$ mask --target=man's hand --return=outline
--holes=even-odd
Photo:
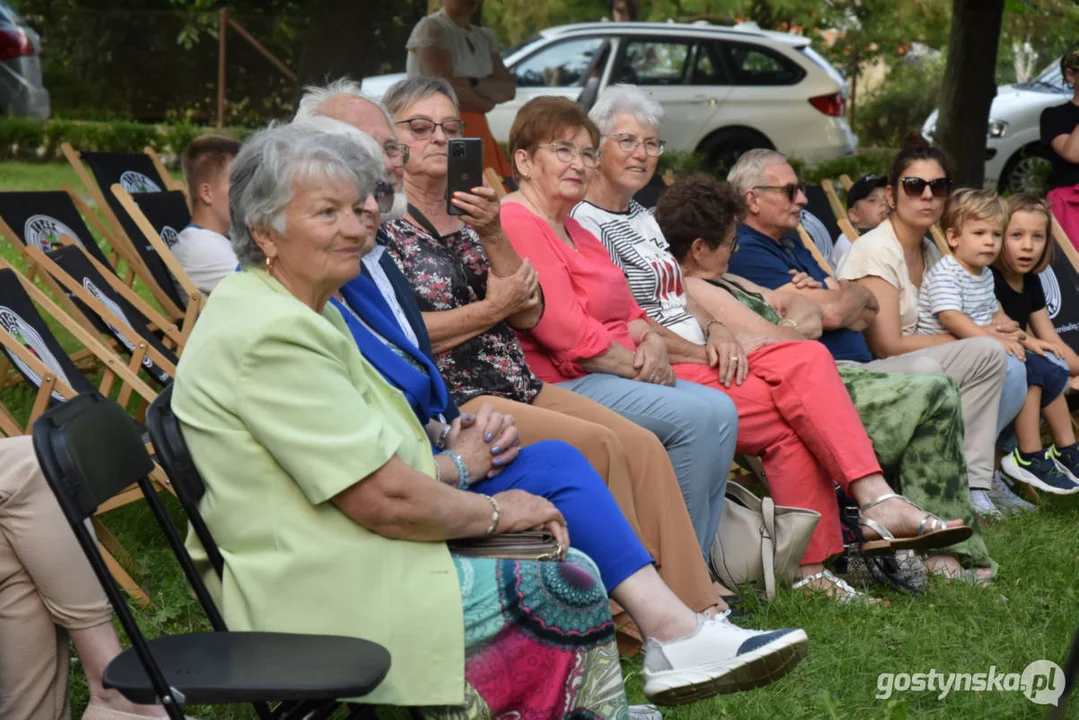
[[[792,276],[791,283],[797,289],[819,289],[823,287],[821,283],[810,276],[806,272],[798,271],[794,269],[790,269],[788,273]]]

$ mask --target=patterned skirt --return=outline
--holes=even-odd
[[[536,562],[453,556],[461,587],[465,629],[465,701],[462,706],[421,708],[429,718],[460,720],[486,718],[539,719],[559,718],[624,720],[628,715],[614,631],[606,593],[595,566],[587,556],[572,549],[564,562]]]

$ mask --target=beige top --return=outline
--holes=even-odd
[[[918,318],[919,287],[912,281],[903,250],[890,220],[886,220],[876,228],[859,237],[853,244],[836,269],[837,278],[844,280],[856,280],[869,276],[879,277],[897,289],[899,296],[899,309],[903,336],[913,334],[917,326]],[[926,273],[941,259],[940,253],[932,241],[923,238],[923,249]]]
[[[453,76],[484,78],[491,76],[493,72],[492,55],[498,52],[498,43],[491,29],[473,25],[463,28],[456,24],[443,9],[420,20],[414,28],[406,44],[407,51],[406,68],[408,76],[423,75],[416,49],[427,47],[438,47],[448,51],[453,59]]]

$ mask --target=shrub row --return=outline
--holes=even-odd
[[[53,119],[43,123],[23,118],[0,117],[0,160],[54,161],[61,158],[60,145],[68,141],[75,149],[108,152],[141,152],[147,145],[166,156],[177,156],[190,141],[208,130],[192,124],[153,125],[124,121],[104,121],[100,122]],[[241,140],[252,132],[249,128],[228,128],[229,132]]]

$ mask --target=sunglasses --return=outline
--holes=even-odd
[[[952,190],[952,181],[947,178],[938,178],[931,181],[916,177],[906,176],[901,178],[900,183],[905,193],[908,197],[915,198],[922,196],[926,187],[929,187],[933,197],[938,198],[946,198]]]
[[[389,183],[380,179],[376,183],[374,192],[370,195],[376,200],[380,213],[387,213],[393,209],[395,193],[393,186]]]
[[[805,183],[793,183],[780,186],[769,185],[753,186],[752,189],[757,190],[769,190],[780,191],[784,193],[790,202],[794,202],[800,192],[804,194],[806,186]]]

